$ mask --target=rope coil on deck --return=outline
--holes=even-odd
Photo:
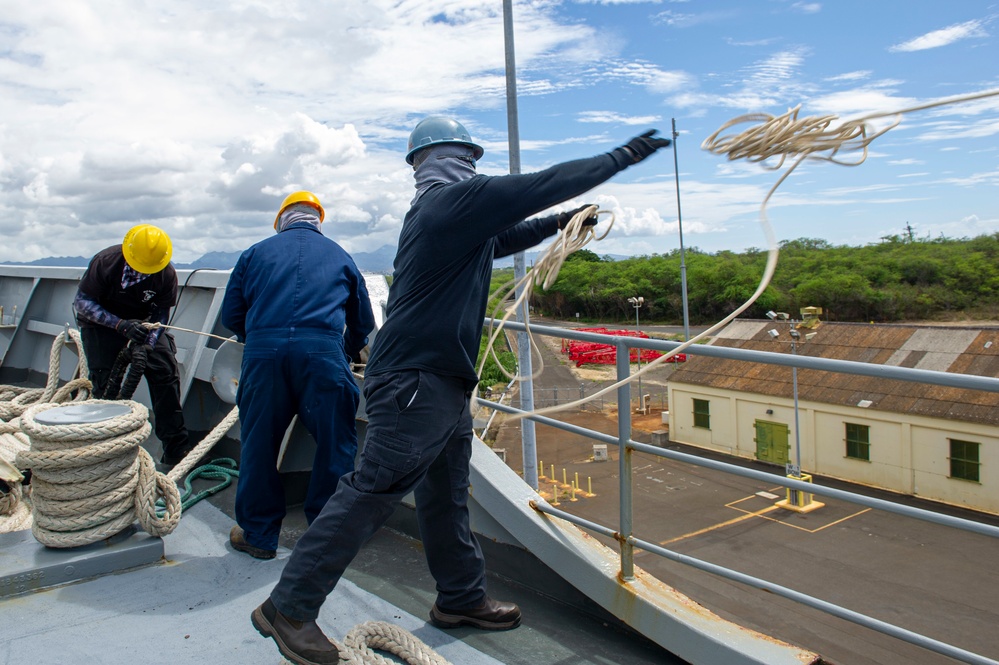
[[[87,377],[89,372],[80,334],[77,330],[68,328],[55,338],[50,351],[48,379],[45,387],[41,389],[7,385],[0,385],[0,460],[13,465],[18,454],[30,447],[30,440],[20,429],[20,415],[31,406],[38,403],[60,404],[71,401],[82,401],[91,398],[91,384]],[[31,509],[19,480],[7,480],[8,491],[0,497],[0,534],[25,529],[31,525]],[[69,382],[62,387],[58,388],[61,360],[61,350],[71,342],[77,349],[78,363]]]
[[[181,512],[179,490],[174,482],[156,471],[152,458],[141,446],[151,431],[146,407],[137,402],[93,400],[92,404],[128,405],[129,413],[95,423],[47,425],[37,422],[36,415],[57,405],[37,403],[21,414],[21,428],[31,442],[31,448],[17,455],[18,467],[32,469],[33,534],[40,543],[52,547],[73,547],[97,542],[121,532],[137,519],[144,530],[155,536],[166,536],[178,526]],[[160,498],[166,507],[161,517],[157,515],[155,503]]]
[[[342,645],[336,644],[340,649],[340,661],[352,665],[392,665],[398,661],[386,658],[372,650],[376,649],[391,653],[410,665],[451,665],[451,663],[410,632],[396,625],[387,622],[369,621],[354,626],[347,634]]]

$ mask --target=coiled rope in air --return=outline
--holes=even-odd
[[[766,264],[759,285],[749,299],[720,321],[649,363],[627,378],[616,382],[582,399],[511,416],[516,420],[529,415],[551,413],[575,408],[615,390],[665,362],[724,327],[753,304],[769,285],[777,264],[778,247],[775,235],[766,213],[767,204],[777,189],[804,160],[825,161],[845,166],[858,166],[867,160],[869,144],[898,125],[905,114],[937,107],[974,101],[999,95],[998,89],[950,97],[894,111],[874,113],[837,124],[838,117],[833,115],[799,118],[800,105],[780,116],[761,113],[741,115],[727,122],[701,144],[703,149],[716,154],[725,154],[729,160],[744,159],[760,163],[769,170],[779,170],[789,158],[795,160],[767,192],[760,207],[760,223],[767,241],[768,252]],[[728,128],[748,122],[761,123],[738,134],[721,135]],[[879,129],[871,121],[891,117],[889,124]],[[845,159],[841,155],[857,151],[861,153],[853,159]],[[573,217],[573,222],[582,222],[583,212]],[[554,276],[547,275],[545,283],[554,283]],[[545,256],[557,245],[557,241],[546,251]],[[532,352],[536,345],[531,338]]]
[[[59,404],[87,400],[90,396],[91,384],[87,377],[89,372],[78,330],[68,328],[56,336],[50,351],[48,376],[45,388],[40,389],[9,385],[0,385],[0,457],[7,471],[4,475],[3,485],[7,490],[0,491],[0,533],[12,532],[28,528],[31,523],[31,509],[21,483],[23,478],[15,465],[17,455],[30,447],[30,440],[20,429],[20,415],[34,404],[47,403]],[[78,361],[70,381],[60,388],[58,384],[61,370],[61,351],[70,342],[77,348]]]

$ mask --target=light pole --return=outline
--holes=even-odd
[[[801,474],[800,428],[797,373],[797,365],[792,364],[792,380],[795,439],[795,451],[794,464],[786,464],[786,476],[793,479],[811,481],[811,476]],[[802,513],[820,507],[825,504],[813,501],[811,493],[806,493],[804,501],[799,500],[799,490],[788,489],[788,500],[779,504]],[[788,323],[791,342],[792,355],[796,357],[797,345],[803,337],[796,327],[797,322],[789,317],[788,313],[770,311],[766,312],[767,317],[775,321],[784,321]],[[779,337],[779,333],[776,329],[772,329],[767,332],[775,340]],[[805,335],[805,341],[813,338],[817,333],[812,332]]]
[[[644,402],[642,394],[642,388],[640,371],[641,371],[641,351],[640,347],[637,351],[637,365],[639,373],[638,382],[639,410],[644,413]],[[636,317],[636,333],[640,333],[639,324],[639,309],[644,303],[644,297],[632,297],[627,300],[635,309]]]
[[[519,122],[516,81],[516,71],[513,24],[512,0],[503,0],[503,14],[509,161],[510,174],[521,173]],[[529,334],[525,332],[519,332],[517,337],[518,343],[518,374],[524,377],[519,390],[521,410],[534,411],[533,376]],[[538,488],[537,450],[535,422],[525,418],[521,423],[522,450],[524,481],[537,491]],[[518,285],[527,273],[525,255],[523,251],[514,254],[514,273]],[[517,320],[522,323],[528,322],[530,315],[528,303],[524,301],[517,311]],[[515,297],[520,298],[524,287],[518,286]]]
[[[679,178],[678,169],[677,144],[677,139],[679,135],[676,129],[675,117],[672,121],[672,131],[676,187],[677,209],[679,238],[681,283],[682,299],[684,334],[684,342],[690,339],[689,329],[689,318],[686,273],[685,257],[682,227],[682,220],[680,204]]]

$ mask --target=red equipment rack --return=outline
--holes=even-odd
[[[616,347],[611,343],[587,342],[562,339],[562,352],[567,354],[570,361],[574,361],[577,367],[587,364],[616,364]],[[610,330],[606,328],[578,328],[577,331],[590,332],[611,336],[634,337],[649,339],[648,335],[640,331],[626,330]],[[641,350],[641,361],[646,363],[663,356],[661,352],[649,349],[633,349],[629,352],[629,361],[633,363],[637,361]],[[666,362],[685,362],[686,358],[685,354],[676,354]]]

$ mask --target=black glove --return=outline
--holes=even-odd
[[[121,334],[130,340],[138,344],[144,344],[149,335],[150,330],[143,325],[141,321],[133,319],[126,320],[122,318],[116,326],[116,330]]]
[[[639,136],[632,139],[626,144],[616,150],[623,150],[632,163],[637,163],[645,159],[653,154],[659,149],[667,147],[673,142],[669,139],[652,136],[659,130],[652,129]]]
[[[594,204],[586,204],[568,212],[558,213],[557,218],[558,226],[559,230],[564,230],[574,216],[587,208],[592,206]],[[595,213],[584,219],[582,223],[584,227],[597,225],[598,220],[597,216]]]

